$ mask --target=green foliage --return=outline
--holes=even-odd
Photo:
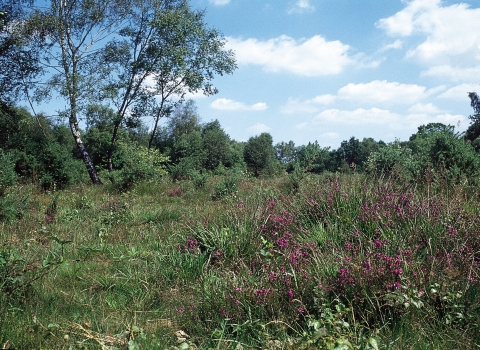
[[[195,189],[197,189],[204,188],[209,178],[209,176],[206,172],[192,171],[189,174],[189,176],[194,185]]]
[[[205,154],[205,158],[203,167],[208,170],[214,170],[221,164],[227,163],[230,149],[230,138],[221,127],[219,122],[216,119],[215,121],[205,124],[202,129],[202,135],[203,147]]]
[[[283,164],[286,170],[289,171],[293,165],[297,156],[297,147],[296,149],[295,144],[292,140],[287,143],[282,141],[282,142],[276,144],[274,148],[275,148],[276,155],[281,164]]]
[[[193,159],[189,157],[181,158],[176,164],[167,166],[168,172],[173,181],[189,179],[192,174],[198,173],[197,167],[198,163]]]
[[[237,169],[240,171],[245,171],[247,166],[244,158],[244,145],[243,143],[232,140],[229,145],[229,149],[228,152],[227,157],[223,165],[231,169]]]
[[[157,150],[151,150],[149,151],[147,147],[130,142],[119,141],[117,144],[119,152],[123,161],[122,168],[110,173],[105,172],[105,176],[109,177],[119,186],[123,189],[128,189],[138,182],[150,182],[154,183],[160,180],[163,176],[167,174],[166,165],[169,160],[169,158],[163,155]]]
[[[301,168],[302,168],[307,172],[320,173],[328,169],[328,164],[330,160],[329,148],[321,148],[318,142],[310,143],[309,141],[308,145],[298,147],[296,160]]]
[[[62,144],[55,142],[48,142],[45,146],[38,158],[42,165],[40,172],[40,185],[45,189],[61,188],[74,183],[81,183],[84,178],[85,169],[81,161],[73,159],[71,152]]]
[[[226,196],[235,196],[238,191],[238,181],[240,180],[240,176],[238,173],[231,171],[223,176],[221,181],[217,184],[215,188],[215,192],[213,198],[215,199],[219,199]]]
[[[262,133],[260,136],[251,137],[245,145],[244,152],[244,158],[248,168],[251,170],[256,177],[261,175],[266,176],[271,176],[277,171],[278,161],[275,154],[272,137],[269,133]]]
[[[12,186],[16,181],[18,177],[17,173],[15,171],[15,165],[17,158],[13,152],[9,152],[5,153],[0,147],[0,197],[4,196],[8,187]]]
[[[79,186],[65,189],[60,195],[41,191],[32,193],[22,217],[4,221],[0,228],[0,286],[1,340],[19,348],[33,348],[40,343],[45,347],[88,345],[127,346],[150,349],[187,348],[263,348],[308,349],[327,348],[372,349],[389,347],[393,350],[420,346],[424,348],[474,348],[480,341],[478,334],[480,288],[475,254],[479,251],[477,189],[460,184],[455,192],[438,187],[430,191],[430,195],[420,186],[404,190],[404,183],[351,174],[320,176],[309,174],[308,179],[300,179],[297,195],[279,191],[285,177],[264,179],[242,178],[234,185],[233,177],[227,169],[225,176],[215,175],[199,191],[189,181],[179,184],[168,181],[139,183],[131,191],[120,193],[111,187]],[[21,200],[25,194],[9,190],[10,199]],[[211,200],[220,183],[225,191],[218,191],[223,200]],[[187,187],[188,195],[172,194]]]
[[[384,175],[389,176],[400,173],[404,178],[405,181],[410,181],[420,174],[419,168],[410,148],[402,147],[399,142],[394,142],[380,149],[379,151],[371,153],[365,165],[365,169],[368,174],[381,176]]]
[[[189,163],[193,165],[193,169],[199,170],[205,162],[206,156],[205,151],[203,148],[203,142],[201,132],[196,130],[192,132],[180,135],[175,141],[172,151],[172,161],[177,162],[182,159],[189,158]]]
[[[22,218],[29,208],[29,202],[30,194],[22,194],[11,192],[0,196],[0,222],[14,222]]]
[[[171,137],[175,140],[177,140],[183,135],[192,133],[196,131],[201,131],[200,118],[197,107],[194,100],[189,100],[184,103],[178,106],[169,117],[167,128]]]
[[[378,341],[373,337],[359,335],[360,337],[356,334],[355,324],[349,324],[356,321],[351,319],[352,310],[338,300],[334,300],[330,305],[326,304],[322,305],[319,319],[311,319],[307,322],[308,328],[304,333],[299,345],[299,349],[310,349],[313,347],[323,349],[367,349],[378,350],[379,346]]]

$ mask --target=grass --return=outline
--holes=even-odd
[[[125,194],[110,186],[77,186],[55,193],[41,192],[29,186],[10,188],[0,229],[0,344],[5,348],[30,349],[314,349],[474,349],[480,347],[480,209],[478,205],[478,189],[429,183],[412,186],[353,174],[304,177],[293,190],[289,178],[264,179],[238,178],[236,182],[220,177],[210,178],[202,187],[188,181],[137,184]]]

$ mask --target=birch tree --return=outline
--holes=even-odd
[[[192,10],[185,0],[145,0],[140,2],[130,23],[119,31],[120,38],[109,43],[103,51],[104,60],[111,65],[109,78],[103,88],[103,98],[112,102],[116,107],[117,112],[112,131],[111,145],[108,158],[109,170],[113,170],[112,155],[120,127],[128,119],[137,119],[143,117],[153,117],[154,123],[149,142],[149,149],[151,148],[160,118],[169,115],[178,104],[182,103],[186,94],[200,92],[209,95],[217,93],[217,89],[213,86],[212,81],[216,75],[231,74],[236,67],[233,52],[224,49],[225,39],[217,30],[208,27],[204,20],[204,12]]]

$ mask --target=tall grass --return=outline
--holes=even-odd
[[[314,349],[318,348],[361,349],[388,349],[475,348],[480,346],[480,209],[478,205],[478,189],[431,183],[407,186],[383,179],[373,180],[358,174],[305,177],[292,192],[289,177],[265,180],[209,178],[201,187],[190,181],[135,184],[128,192],[119,193],[112,187],[73,187],[62,192],[48,193],[27,189],[10,192],[24,198],[19,219],[6,221],[0,227],[0,343],[4,348],[37,349],[125,348],[134,349]]]

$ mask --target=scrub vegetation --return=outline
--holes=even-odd
[[[204,23],[204,13],[193,11],[185,0],[46,1],[42,7],[34,7],[35,1],[0,0],[0,313],[0,348],[7,349],[470,349],[480,348],[480,108],[477,93],[469,93],[474,111],[466,133],[456,132],[453,126],[435,123],[420,126],[408,141],[385,142],[351,137],[335,149],[321,147],[317,142],[296,146],[292,141],[273,144],[273,137],[266,132],[241,143],[230,138],[218,121],[203,122],[193,101],[184,99],[187,93],[216,94],[212,79],[218,75],[232,73],[236,67],[233,52],[224,50],[224,36]],[[56,98],[64,98],[67,107],[54,117],[23,108],[18,100],[33,106],[56,92]],[[145,127],[145,120],[154,120],[154,129]]]
[[[100,147],[102,133],[95,127],[86,128],[85,138],[90,143],[103,186],[92,184],[65,126],[40,119],[48,138],[37,134],[35,119],[23,109],[4,105],[2,112],[2,142],[0,181],[0,282],[0,341],[4,348],[47,349],[249,349],[412,349],[451,348],[474,349],[480,345],[480,257],[479,154],[473,142],[444,124],[422,125],[409,141],[386,144],[369,139],[344,141],[337,150],[319,148],[318,143],[295,147],[292,142],[273,145],[270,134],[263,134],[243,144],[229,139],[218,122],[202,123],[192,101],[175,110],[156,140],[156,147],[148,150],[149,135],[141,128],[124,128],[113,156],[117,168],[109,172]]]

